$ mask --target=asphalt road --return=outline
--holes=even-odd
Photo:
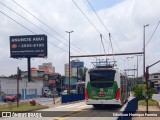
[[[122,110],[122,108],[118,108],[114,106],[105,106],[99,109],[95,109],[92,105],[86,105],[84,101],[76,103],[62,105],[54,106],[56,107],[41,110],[35,111],[33,112],[37,113],[41,113],[42,117],[35,117],[29,118],[23,117],[16,117],[4,118],[0,118],[0,119],[7,120],[32,120],[63,120],[61,119],[66,120],[85,120],[100,120],[98,119],[105,120],[115,120],[116,118],[117,117],[113,117],[113,113],[117,113],[117,112]]]
[[[6,118],[7,117],[0,118],[0,119],[7,120],[32,120],[30,119],[35,120],[89,120],[87,119],[92,120],[114,120],[118,117],[113,116],[116,114],[120,114],[119,112],[124,110],[125,106],[126,108],[126,104],[121,108],[116,107],[118,106],[103,106],[102,108],[96,109],[91,105],[86,105],[84,101],[79,102],[64,104],[58,104],[56,105],[52,108],[45,109],[41,110],[34,111],[30,113],[25,113],[20,114],[20,116],[20,117],[18,117],[16,117],[16,113],[14,117],[10,117]],[[38,103],[43,104],[53,103],[53,99],[51,98],[40,98],[39,100],[38,98]],[[25,114],[27,114],[27,116],[31,116],[29,117],[22,117],[21,116],[25,116]],[[131,94],[130,98],[131,100],[133,96]],[[58,99],[57,97],[56,99]],[[34,116],[36,117],[33,117]]]

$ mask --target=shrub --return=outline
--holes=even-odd
[[[36,104],[36,102],[37,101],[34,100],[30,101],[30,104],[33,106],[37,105]]]
[[[148,101],[148,105],[151,106],[157,106],[158,102],[157,104],[157,101],[150,99]],[[139,100],[138,103],[139,105],[143,105],[146,106],[146,101],[144,100]]]
[[[140,100],[146,99],[145,98],[146,87],[145,84],[140,84],[142,85],[134,85],[132,89],[132,90],[134,93],[135,97],[137,97],[139,101]]]
[[[156,93],[156,89],[154,88],[150,88],[148,92],[148,93],[149,98],[152,98],[152,95]]]
[[[135,97],[137,97],[139,101],[140,100],[144,100],[146,95],[146,85],[144,84],[140,84],[138,85],[134,85],[132,89],[132,90],[134,93]],[[148,93],[148,94],[149,100],[156,91],[155,88],[149,88]]]

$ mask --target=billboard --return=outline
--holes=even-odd
[[[10,36],[10,56],[13,58],[19,58],[36,57],[47,57],[47,36],[45,35],[25,35],[23,36]]]
[[[71,62],[71,67],[73,68],[80,67],[84,67],[84,62]]]

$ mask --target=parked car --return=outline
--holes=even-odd
[[[4,102],[11,101],[12,102],[16,101],[18,97],[16,96],[18,95],[15,95],[11,96],[5,96],[4,98]]]
[[[48,87],[43,87],[43,96],[46,97],[48,96],[46,94],[51,91],[50,90]]]

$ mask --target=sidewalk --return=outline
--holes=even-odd
[[[132,120],[160,120],[160,117],[132,117]],[[160,108],[157,106],[149,106],[148,109],[150,111],[160,111]],[[146,110],[146,106],[139,105],[138,108],[137,112],[140,111],[145,112]]]

